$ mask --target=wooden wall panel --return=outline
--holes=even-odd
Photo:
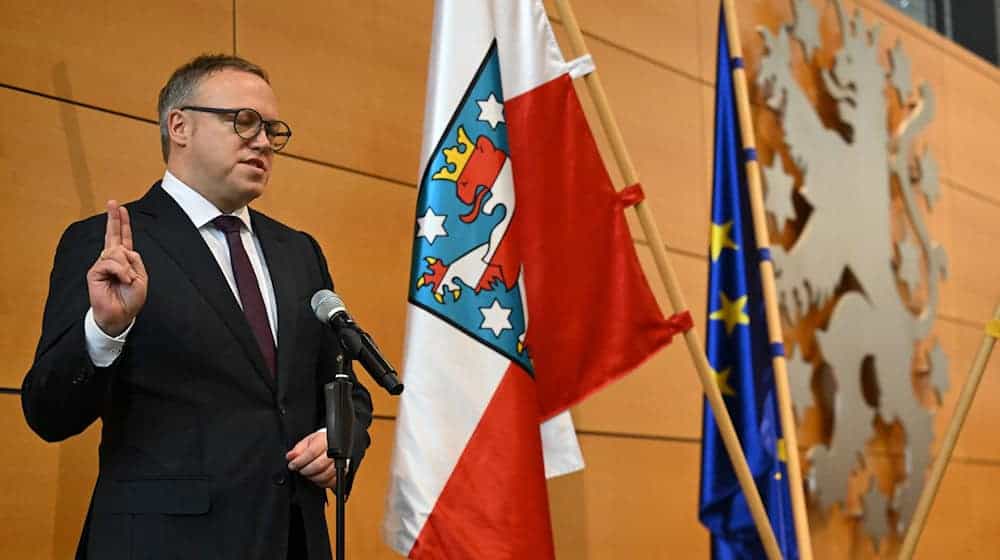
[[[1000,546],[1000,502],[997,498],[996,489],[989,484],[1000,472],[1000,466],[995,463],[983,464],[955,460],[949,467],[942,482],[940,493],[928,518],[926,527],[915,556],[920,559],[951,558],[956,557],[986,559],[995,558]]]
[[[173,68],[203,52],[232,52],[232,0],[189,0],[152,4],[113,0],[98,3],[53,0],[44,2],[4,2],[0,30],[0,83],[11,85],[155,120],[157,95]]]
[[[705,33],[714,34],[714,28],[704,29],[697,24],[699,3],[685,0],[636,0],[629,2],[610,3],[597,0],[585,0],[571,3],[579,25],[585,31],[587,43],[598,42],[612,44],[630,52],[635,56],[645,58],[692,77],[699,75],[700,62],[699,36]],[[554,0],[545,0],[545,7],[552,20],[562,22]],[[571,58],[568,49],[565,56]]]
[[[1000,70],[992,66],[988,73],[983,73],[962,64],[943,64],[946,81],[961,91],[961,95],[950,96],[946,101],[946,110],[949,117],[946,123],[948,145],[953,146],[951,165],[942,170],[945,175],[964,187],[988,197],[1000,205],[1000,160],[997,156],[995,143],[988,140],[1000,137],[1000,114],[996,110],[996,93],[1000,87]]]
[[[268,69],[281,103],[283,118],[291,124],[295,135],[288,152],[415,185],[417,178],[425,84],[430,44],[432,4],[428,2],[395,2],[387,0],[357,3],[311,1],[296,3],[294,9],[276,9],[269,3],[238,1],[236,11],[238,52]]]
[[[97,421],[81,434],[57,444],[47,444],[57,449],[59,458],[58,471],[57,498],[54,514],[55,526],[54,552],[52,558],[72,558],[75,553],[97,477],[101,422]]]
[[[28,560],[40,560],[53,558],[54,532],[55,520],[53,514],[59,497],[57,484],[59,460],[57,449],[37,438],[23,420],[19,395],[0,394],[0,441],[8,452],[5,460],[0,463],[0,537],[6,557]]]
[[[0,89],[0,120],[8,125],[0,128],[0,180],[4,186],[0,191],[0,236],[9,241],[0,245],[0,260],[18,265],[0,267],[0,320],[7,326],[6,335],[0,338],[0,350],[7,359],[0,368],[0,387],[19,387],[24,374],[30,366],[40,330],[42,310],[56,244],[63,230],[72,222],[101,211],[107,199],[131,200],[141,195],[163,172],[159,156],[158,130],[150,124],[7,89]]]
[[[669,559],[680,558],[708,558],[708,536],[697,520],[700,448],[696,443],[651,439],[583,435],[580,440],[587,466],[582,472],[555,479],[548,484],[558,558],[593,560],[612,558]]]
[[[993,461],[1000,467],[1000,442],[996,436],[996,428],[1000,423],[1000,360],[995,352],[993,359],[989,362],[971,409],[954,452],[954,456]],[[949,321],[940,321],[936,328],[938,339],[949,359],[949,387],[935,416],[935,453],[954,413],[958,399],[984,335],[983,329]]]
[[[930,215],[928,226],[933,236],[947,250],[949,276],[941,285],[940,314],[970,321],[985,322],[1000,298],[1000,266],[996,266],[991,258],[996,242],[1000,237],[1000,204],[984,201],[981,197],[959,188],[950,187],[948,183],[944,183],[940,202]]]

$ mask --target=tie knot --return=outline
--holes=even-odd
[[[241,232],[242,222],[238,217],[229,215],[220,215],[212,220],[213,225],[219,230],[226,234]]]

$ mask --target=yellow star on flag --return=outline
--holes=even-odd
[[[750,321],[749,317],[744,310],[748,297],[745,295],[735,300],[729,300],[725,293],[720,290],[721,304],[721,308],[714,311],[709,315],[709,320],[724,320],[727,335],[731,334],[733,329],[737,324],[748,325]]]
[[[722,395],[727,396],[735,396],[736,394],[735,390],[730,386],[728,379],[732,368],[727,368],[718,373],[713,368],[712,372],[715,378],[716,383],[718,386]]]
[[[713,262],[717,261],[723,249],[728,248],[738,250],[738,245],[731,239],[731,230],[734,222],[731,220],[722,224],[711,223],[710,244],[710,250]]]

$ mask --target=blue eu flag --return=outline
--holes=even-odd
[[[772,525],[784,558],[798,558],[777,405],[758,262],[762,256],[755,243],[744,171],[744,158],[757,156],[742,147],[731,70],[743,61],[730,58],[724,18],[719,19],[715,119],[714,171],[706,341],[707,356],[734,424]],[[728,458],[711,409],[705,404],[703,416],[702,456],[699,518],[711,532],[712,559],[766,558],[746,502]]]

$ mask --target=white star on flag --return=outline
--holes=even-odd
[[[446,216],[436,215],[430,207],[428,207],[423,217],[417,218],[418,228],[417,237],[424,237],[431,245],[438,236],[447,236],[447,233],[443,226]]]
[[[488,308],[479,308],[484,318],[480,328],[491,330],[498,338],[504,330],[511,330],[512,326],[509,319],[512,310],[502,307],[497,299],[494,299],[492,305]]]
[[[495,129],[500,122],[505,122],[503,111],[504,106],[496,98],[492,92],[486,101],[476,101],[480,108],[480,113],[478,120],[490,123],[491,128]]]

